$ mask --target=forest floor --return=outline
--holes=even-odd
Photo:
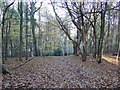
[[[86,62],[82,62],[80,58],[77,56],[51,56],[46,57],[35,57],[30,61],[17,68],[14,68],[22,64],[25,60],[22,62],[13,58],[9,60],[8,59],[6,63],[8,66],[8,68],[11,73],[10,75],[4,75],[3,77],[2,88],[89,88],[104,88],[102,87],[111,88],[116,88],[120,87],[120,84],[118,78],[119,72],[118,62],[116,62],[115,58],[114,58],[107,56],[103,56],[104,59],[103,59],[101,64],[98,64],[94,58],[88,57],[87,61]]]

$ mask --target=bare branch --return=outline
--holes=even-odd
[[[40,5],[41,6],[37,8],[33,13],[37,12],[42,6],[43,1],[42,3],[41,1]]]

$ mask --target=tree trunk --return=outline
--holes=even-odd
[[[34,46],[33,52],[34,56],[37,56],[37,46],[35,34],[35,19],[33,17],[31,21],[32,21],[32,29],[33,41],[33,48]]]
[[[28,4],[26,2],[26,14],[25,12],[26,16],[26,61],[28,58]]]
[[[33,2],[31,2],[31,20],[32,30],[33,42],[33,52],[34,56],[35,56],[39,55],[37,53],[37,44],[35,34],[35,24],[36,26],[35,22],[34,13],[33,11],[35,10],[35,3]]]
[[[117,58],[115,59],[119,60],[120,52],[120,0],[119,3],[119,9],[118,13],[119,11],[118,15],[119,13],[118,20],[118,47]]]
[[[96,57],[97,51],[96,53],[97,49],[97,46],[96,48],[97,40],[95,35],[93,42],[94,46],[93,49],[94,47],[93,52],[93,57],[96,58]]]
[[[22,0],[20,1],[22,2],[18,2],[18,9],[20,16],[20,35],[19,39],[20,39],[19,52],[19,60],[22,60],[22,52],[23,48],[22,50],[23,47],[23,43],[22,38],[23,40],[22,36],[23,30],[23,10],[22,6],[23,8],[22,1]]]
[[[96,14],[95,13],[93,14],[94,16],[94,21],[93,34],[94,37],[93,42],[93,57],[96,58],[96,55],[97,51],[96,53],[97,49],[96,51],[97,47],[96,45],[97,43],[96,30],[96,15],[95,17]],[[95,12],[95,7],[94,8],[94,12]]]
[[[109,53],[109,39],[110,27],[110,11],[108,11],[108,27],[107,40],[107,48],[106,46],[107,50],[107,53]]]
[[[39,38],[38,42],[39,54],[39,56],[42,56],[42,52],[41,47],[42,39],[41,26],[41,21],[40,10],[39,10],[38,14],[39,12],[39,33],[38,40]]]
[[[82,61],[86,61],[87,57],[87,39],[86,41],[87,36],[84,34],[82,35],[84,35],[82,39],[84,40],[82,40],[83,46],[83,52],[82,57]]]
[[[75,43],[73,43],[73,54],[76,56],[78,56],[77,51],[77,44]]]
[[[10,41],[10,45],[11,53],[11,57],[15,56],[14,55],[13,44],[11,39]]]
[[[80,12],[81,16],[81,19],[82,23],[81,21],[82,25],[82,29],[81,34],[82,32],[81,38],[82,42],[83,46],[82,44],[83,48],[82,61],[86,61],[87,57],[87,39],[86,41],[87,37],[87,29],[86,31],[85,27],[84,23],[85,25],[84,21],[84,17],[82,16],[84,16],[82,10],[82,4],[80,2],[80,10],[81,14]]]
[[[65,34],[64,39],[64,54],[66,57],[67,53],[67,36]]]
[[[8,26],[9,24],[10,23],[6,22],[6,30],[5,43],[5,60],[7,60],[8,52]],[[8,15],[7,16],[8,18]]]
[[[119,60],[120,53],[120,41],[119,44],[117,55],[117,58],[115,59]],[[119,61],[119,62],[120,62],[120,61]]]
[[[104,33],[105,21],[105,17],[107,5],[107,2],[105,2],[105,10],[103,12],[102,5],[102,1],[101,4],[101,24],[100,37],[98,43],[98,63],[101,63],[102,55],[103,41],[104,37]]]

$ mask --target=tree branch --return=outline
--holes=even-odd
[[[78,43],[76,41],[72,39],[68,32],[66,26],[65,28],[65,24],[64,26],[63,23],[59,16],[58,16],[56,12],[53,4],[52,5],[52,1],[51,4],[53,8],[53,10],[55,14],[57,20],[60,26],[60,27],[68,37],[72,42],[72,43],[77,45],[80,51],[79,53],[82,55],[81,50]]]
[[[40,5],[41,6],[37,8],[33,13],[33,14],[39,10],[42,6],[43,1],[42,3],[41,1]]]

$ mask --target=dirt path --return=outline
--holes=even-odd
[[[111,88],[117,88],[119,85],[118,78],[118,66],[114,64],[104,61],[100,64],[97,64],[97,62],[91,58],[87,58],[89,59],[85,62],[83,62],[78,58],[80,57],[70,56],[66,56],[64,57],[60,56],[56,57],[55,56],[51,57],[35,57],[34,60],[31,61],[27,63],[21,67],[17,69],[11,71],[12,75],[10,75],[4,76],[3,87],[10,88],[32,88],[30,87],[37,88],[87,88],[85,87],[96,88],[106,87]],[[13,63],[11,64],[13,65],[9,64],[9,67],[18,65],[16,64],[18,63]]]

